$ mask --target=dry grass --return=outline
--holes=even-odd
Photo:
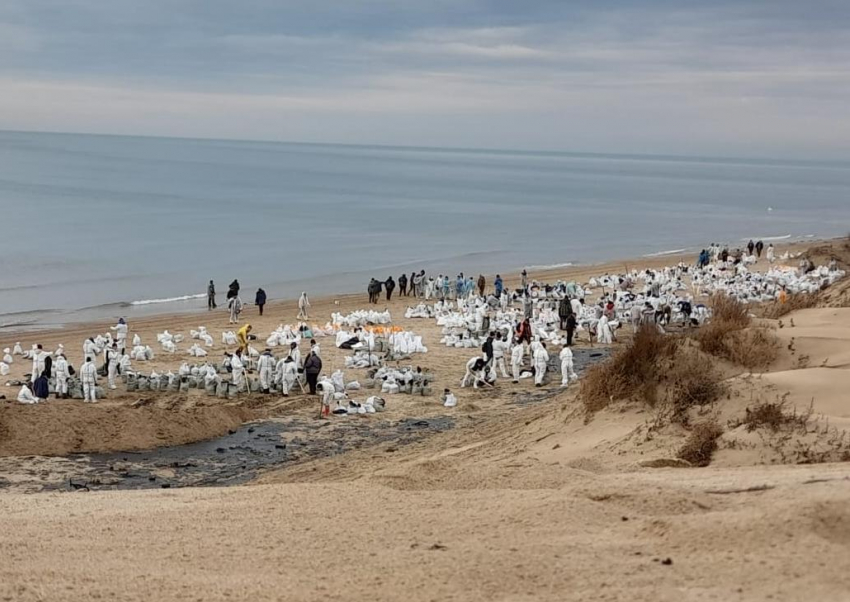
[[[713,454],[718,447],[717,440],[723,433],[723,429],[716,420],[712,419],[696,424],[685,442],[678,452],[677,457],[681,459],[685,460],[693,465],[702,467],[709,465]]]
[[[767,329],[751,326],[751,320],[745,306],[735,299],[724,295],[716,295],[711,298],[713,313],[711,321],[696,333],[695,337],[703,352],[745,367],[751,370],[765,367],[775,360],[778,354],[779,346],[778,339]]]
[[[665,398],[666,409],[672,422],[687,425],[690,421],[689,412],[691,408],[709,405],[719,399],[726,391],[722,377],[711,363],[711,359],[695,350],[680,346],[673,363],[665,373],[662,382],[665,389]]]
[[[735,428],[744,425],[748,433],[765,428],[775,433],[786,427],[792,430],[798,428],[805,432],[813,413],[813,406],[810,406],[806,412],[798,413],[795,407],[788,411],[787,394],[773,402],[759,401],[746,408],[744,417],[729,421],[729,428]]]
[[[687,424],[689,408],[708,404],[718,399],[725,389],[720,375],[711,364],[711,359],[690,346],[687,339],[660,334],[656,329],[647,326],[638,331],[632,341],[613,355],[609,360],[590,369],[582,382],[581,397],[587,412],[591,414],[604,408],[613,401],[624,399],[636,399],[654,408],[661,398],[666,413],[672,421]]]
[[[675,350],[674,340],[660,333],[653,326],[644,326],[636,333],[631,342],[614,353],[610,359],[589,369],[582,381],[581,390],[581,397],[587,411],[593,413],[605,408],[611,401],[633,397],[638,391],[647,403],[654,404],[655,387],[659,381],[659,372],[663,359],[671,357]]]
[[[762,317],[769,319],[778,319],[794,311],[816,307],[820,300],[820,293],[810,294],[799,293],[788,296],[785,303],[780,303],[778,300],[771,303],[766,304],[761,307],[759,312]]]
[[[722,293],[716,293],[709,299],[708,304],[712,310],[712,322],[720,322],[739,329],[743,329],[750,325],[751,319],[748,312],[747,307],[734,298]]]

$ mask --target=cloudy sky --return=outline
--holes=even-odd
[[[3,0],[0,4],[0,129],[89,132],[328,142],[649,153],[850,159],[850,4],[845,0],[630,1],[582,0]]]

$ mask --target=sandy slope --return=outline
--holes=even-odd
[[[672,426],[649,436],[650,412],[628,404],[615,404],[586,424],[573,388],[540,405],[512,406],[509,388],[495,393],[464,391],[457,413],[461,427],[400,449],[380,445],[266,474],[257,485],[219,489],[19,494],[0,494],[0,599],[9,600],[462,600],[850,600],[850,466],[846,463],[798,466],[745,466],[766,461],[762,449],[721,449],[716,464],[704,469],[644,468],[643,460],[672,457],[685,433]],[[787,316],[776,332],[786,345],[793,343],[767,375],[736,375],[738,394],[723,402],[724,420],[750,403],[749,394],[783,395],[799,406],[814,397],[817,410],[834,425],[850,419],[847,396],[850,337],[850,309],[812,309]],[[424,333],[433,350],[422,361],[448,383],[460,377],[459,352],[434,345],[432,321],[417,320],[409,326]],[[184,331],[205,322],[216,334],[227,325],[225,317],[161,317],[133,325],[147,340],[160,330]],[[391,409],[393,416],[443,413],[434,400],[399,396]],[[257,326],[265,331],[295,316],[292,304],[279,304]],[[73,424],[73,406],[53,404],[30,409],[29,418],[50,412]],[[138,421],[135,444],[156,439],[157,420]],[[134,398],[119,397],[101,405],[124,421]],[[88,329],[37,335],[47,343],[77,341]],[[231,406],[228,412],[274,413],[275,399],[256,407]],[[188,397],[170,409],[179,413],[204,410],[198,401]],[[323,323],[335,304],[324,299],[314,309]],[[341,299],[342,310],[363,306],[361,299]],[[146,410],[152,416],[168,409],[162,400]],[[36,427],[17,442],[38,443]],[[96,440],[96,431],[69,429]],[[169,437],[185,437],[178,423]],[[401,313],[404,303],[393,303],[393,314]],[[16,413],[16,429],[27,416]],[[340,361],[329,349],[328,363]]]

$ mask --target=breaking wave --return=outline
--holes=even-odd
[[[201,293],[201,294],[186,295],[175,297],[157,299],[153,299],[132,301],[129,305],[134,306],[157,304],[184,301],[196,299],[201,299],[206,297],[206,294]]]

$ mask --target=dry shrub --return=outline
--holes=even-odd
[[[735,299],[721,294],[713,296],[710,301],[713,311],[712,320],[697,332],[695,337],[704,352],[743,366],[751,370],[765,367],[775,360],[778,354],[779,343],[774,334],[763,328],[747,328],[750,324],[750,319],[745,306]]]
[[[788,296],[785,303],[781,303],[777,300],[771,303],[766,304],[761,307],[760,313],[764,318],[771,319],[778,319],[794,311],[816,307],[820,300],[820,293],[811,294],[801,293],[797,293]]]
[[[688,412],[691,408],[705,406],[714,402],[722,396],[726,390],[722,377],[711,363],[711,359],[693,350],[680,346],[672,364],[664,375],[663,382],[666,394],[665,399],[670,421],[686,425],[690,422]]]
[[[761,428],[766,428],[775,433],[785,427],[792,429],[799,428],[805,431],[813,413],[813,405],[811,405],[806,412],[798,413],[795,408],[789,412],[787,408],[787,394],[773,402],[758,402],[745,409],[745,416],[741,419],[730,421],[729,426],[733,428],[744,425],[748,433]]]
[[[721,322],[735,328],[741,329],[749,326],[751,320],[746,306],[736,299],[725,294],[721,293],[716,293],[709,299],[708,304],[712,310],[712,322]]]
[[[674,340],[660,333],[653,326],[647,325],[639,329],[630,343],[614,353],[608,360],[590,368],[582,381],[581,396],[587,411],[592,413],[601,410],[614,400],[631,397],[638,393],[651,405],[654,401],[655,387],[659,380],[659,372],[662,359],[671,357],[675,349]]]
[[[623,399],[638,399],[652,407],[657,406],[659,389],[663,392],[661,398],[665,404],[664,409],[672,421],[686,423],[688,408],[709,404],[717,399],[725,391],[721,377],[711,364],[711,359],[689,346],[687,339],[664,335],[651,326],[644,326],[636,334],[631,343],[618,351],[608,360],[591,368],[582,381],[581,396],[586,410],[591,413],[601,410],[614,400]]]
[[[712,419],[696,424],[685,442],[678,452],[677,457],[681,459],[685,460],[693,465],[702,467],[709,465],[713,454],[717,448],[717,440],[723,433],[723,429],[716,420]]]

